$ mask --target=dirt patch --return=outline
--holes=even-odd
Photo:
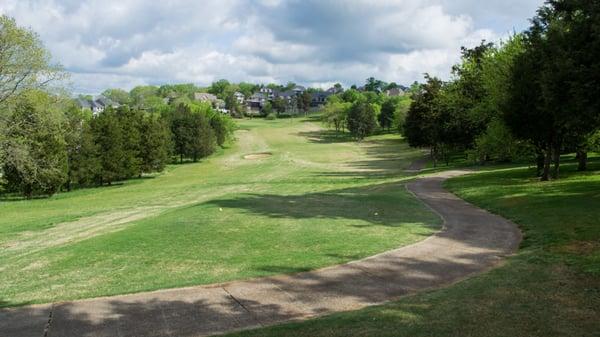
[[[272,156],[273,154],[270,152],[264,152],[260,153],[257,153],[245,155],[242,157],[247,160],[256,160],[268,158]]]

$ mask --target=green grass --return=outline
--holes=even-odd
[[[411,178],[402,171],[420,153],[411,149],[396,135],[374,136],[359,144],[325,130],[310,120],[289,119],[273,121],[242,120],[235,145],[201,163],[171,166],[162,174],[109,187],[80,190],[57,195],[47,200],[0,200],[0,306],[13,306],[211,283],[307,270],[357,259],[423,239],[437,229],[441,221],[405,190],[404,183]],[[273,156],[259,160],[245,160],[244,155],[269,151]]]
[[[468,201],[518,222],[524,234],[524,240],[518,253],[501,266],[489,272],[446,288],[414,295],[395,302],[358,311],[336,314],[313,320],[234,334],[230,336],[345,336],[600,336],[600,160],[596,158],[588,173],[578,173],[572,160],[563,166],[562,180],[543,183],[532,177],[533,170],[525,168],[493,168],[472,175],[449,180],[446,184],[449,189]]]

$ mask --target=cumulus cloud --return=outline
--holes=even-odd
[[[515,29],[522,30],[543,0],[502,0],[482,2],[473,0],[382,0],[378,1],[358,0],[254,0],[207,0],[203,1],[173,0],[156,1],[134,0],[3,0],[0,4],[0,13],[15,17],[20,25],[27,26],[38,32],[56,60],[73,73],[73,91],[96,93],[108,87],[130,88],[136,85],[188,82],[204,85],[221,78],[237,81],[280,82],[292,81],[319,86],[340,82],[346,84],[361,83],[369,76],[407,84],[419,79],[427,72],[447,78],[451,64],[458,60],[460,45],[473,46],[483,39],[494,40]]]

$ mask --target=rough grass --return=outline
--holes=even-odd
[[[509,168],[495,169],[449,180],[446,187],[468,201],[518,222],[524,234],[524,241],[518,254],[508,259],[504,265],[490,272],[443,289],[407,297],[399,301],[358,311],[337,314],[309,321],[238,333],[230,336],[477,336],[600,336],[600,236],[600,162],[597,157],[587,173],[575,173],[575,165],[572,161],[563,166],[562,180],[544,183],[538,182],[528,168]]]
[[[12,306],[210,283],[307,270],[360,258],[420,240],[432,233],[440,222],[405,190],[404,182],[411,178],[402,172],[420,152],[408,149],[399,136],[385,135],[373,137],[359,144],[337,137],[309,120],[243,120],[236,145],[200,163],[171,166],[164,174],[111,187],[81,190],[44,199],[0,202],[0,306]],[[271,153],[269,157],[248,161],[244,156],[257,153]]]

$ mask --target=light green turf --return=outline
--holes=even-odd
[[[600,159],[594,158],[589,171],[584,173],[576,172],[573,158],[566,158],[561,180],[541,183],[534,178],[532,169],[523,168],[495,168],[471,175],[448,180],[447,187],[468,201],[511,219],[520,225],[524,238],[520,251],[499,268],[444,289],[422,293],[388,304],[357,311],[337,314],[318,319],[239,333],[231,336],[282,337],[366,337],[370,336],[387,337],[476,336],[486,337],[523,336],[600,336]]]
[[[441,222],[405,190],[404,183],[411,178],[402,171],[420,152],[409,149],[397,135],[374,136],[359,144],[322,129],[318,123],[309,119],[271,120],[241,120],[235,145],[200,163],[169,167],[167,172],[152,178],[131,181],[118,186],[81,190],[44,199],[25,201],[0,201],[0,306],[7,306],[100,296],[218,282],[312,269],[360,258],[420,240],[432,233]],[[243,159],[246,154],[270,152],[272,156],[257,160]]]

